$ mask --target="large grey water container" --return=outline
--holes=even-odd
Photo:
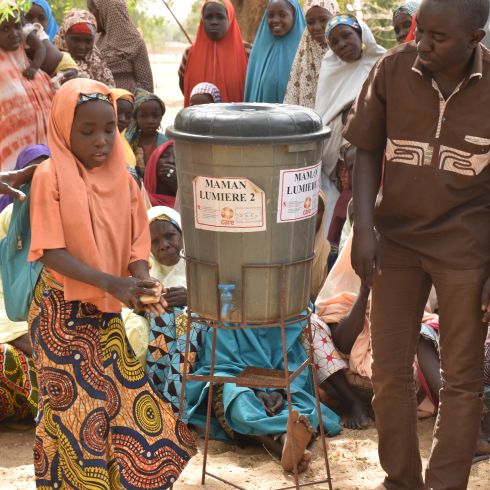
[[[313,256],[317,205],[320,185],[322,145],[330,133],[314,111],[296,106],[261,104],[209,104],[183,109],[177,116],[174,127],[167,129],[167,136],[175,140],[177,167],[185,248],[188,261],[190,309],[207,319],[222,320],[234,322],[277,322],[281,316],[280,304],[283,297],[286,319],[299,314],[308,306],[312,262],[307,260]],[[281,281],[284,271],[280,265],[297,263],[287,268],[286,282]]]

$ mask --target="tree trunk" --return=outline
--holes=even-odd
[[[235,9],[243,38],[245,41],[252,42],[255,38],[258,28],[267,5],[268,0],[231,0]]]

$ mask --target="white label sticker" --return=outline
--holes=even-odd
[[[278,200],[277,223],[283,223],[292,222],[307,219],[315,215],[318,210],[318,201],[321,179],[321,163],[310,167],[300,169],[284,170],[280,171],[280,182]]]
[[[221,178],[198,176],[193,180],[195,225],[199,229],[222,232],[236,233],[266,231],[265,197],[265,192],[246,178]]]

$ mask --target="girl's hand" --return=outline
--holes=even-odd
[[[151,278],[145,279],[140,279],[132,277],[120,277],[112,276],[109,280],[106,291],[131,309],[136,309],[145,311],[149,311],[149,305],[143,305],[140,300],[140,297],[145,295],[154,296],[154,289],[159,284],[156,280]],[[158,307],[154,309],[157,311]]]
[[[167,288],[163,295],[164,298],[169,307],[183,307],[187,306],[188,300],[187,295],[187,291],[185,287],[170,287],[172,288]]]
[[[483,289],[482,294],[482,308],[483,316],[482,320],[485,324],[490,322],[490,277],[489,277],[486,282]]]

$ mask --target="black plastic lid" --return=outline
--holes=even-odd
[[[331,130],[323,125],[322,120],[316,112],[310,109],[298,106],[275,104],[237,103],[227,103],[225,104],[215,104],[199,105],[186,108],[180,111],[176,118],[174,126],[167,128],[166,135],[172,139],[189,141],[199,143],[237,145],[262,144],[287,144],[304,143],[329,138]]]

